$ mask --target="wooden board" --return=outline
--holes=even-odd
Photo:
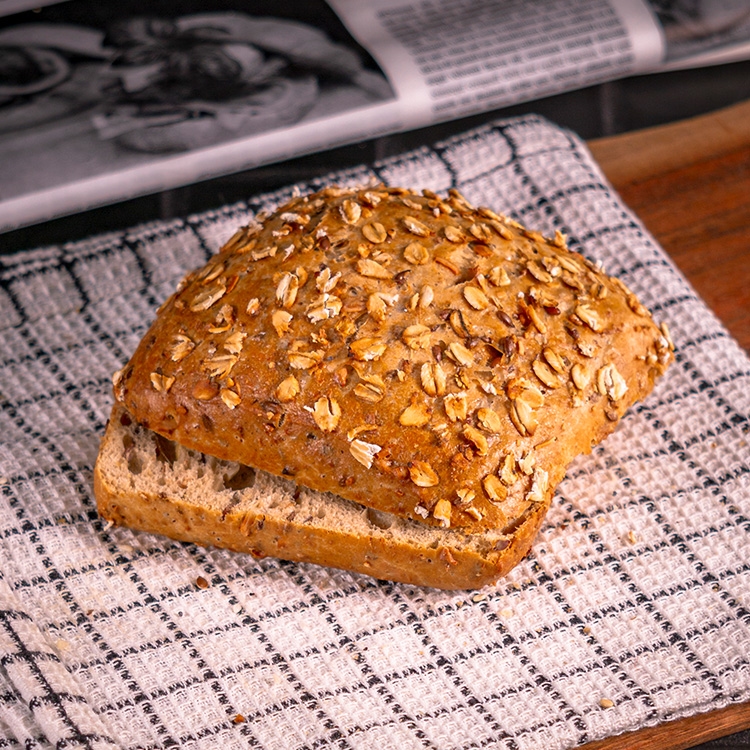
[[[634,210],[706,302],[746,351],[750,351],[750,101],[714,113],[669,125],[591,141],[589,146],[604,172],[628,205]],[[682,750],[750,727],[750,703],[744,703],[587,744],[581,750]]]
[[[592,141],[588,144],[605,173],[628,205],[633,209],[687,277],[699,294],[719,317],[745,350],[750,352],[750,102],[744,102],[719,112],[665,126]]]
[[[685,750],[698,744],[710,741],[750,727],[750,704],[745,703],[671,722],[667,722],[655,727],[617,736],[582,746],[579,750]]]

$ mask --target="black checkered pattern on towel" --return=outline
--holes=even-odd
[[[38,248],[0,261],[0,748],[338,748],[349,750],[491,748],[554,750],[750,699],[750,362],[610,188],[579,139],[537,117],[495,123],[431,147],[330,178],[346,184],[377,180],[441,192],[456,186],[474,203],[491,206],[548,233],[563,230],[574,247],[622,278],[671,329],[678,359],[649,399],[631,410],[615,434],[588,456],[574,462],[530,556],[499,584],[476,593],[444,593],[376,581],[342,572],[211,550],[106,525],[97,518],[91,489],[92,467],[111,400],[110,376],[128,357],[155,311],[185,271],[201,263],[252,214],[287,195],[264,196],[180,221],[153,224],[57,247]]]

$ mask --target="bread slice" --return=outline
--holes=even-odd
[[[548,487],[509,527],[471,534],[459,530],[435,528],[354,503],[333,494],[306,489],[289,480],[230,461],[223,460],[188,449],[137,424],[122,406],[116,403],[108,422],[93,475],[99,514],[109,522],[207,546],[215,546],[252,554],[324,565],[365,574],[381,579],[444,589],[474,589],[492,583],[516,565],[528,551],[548,509],[553,491]]]

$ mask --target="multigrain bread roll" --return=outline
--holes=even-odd
[[[630,405],[647,395],[672,358],[669,336],[624,284],[567,249],[561,233],[550,240],[489,209],[471,207],[456,191],[446,198],[380,186],[357,189],[333,188],[294,199],[254,225],[241,229],[205,267],[188,275],[164,306],[128,364],[114,378],[116,420],[128,420],[194,452],[258,469],[318,492],[339,495],[358,518],[388,518],[387,529],[415,529],[423,543],[378,548],[379,565],[347,549],[375,543],[360,529],[337,536],[328,528],[308,534],[341,547],[335,554],[299,549],[300,535],[274,516],[273,542],[255,551],[349,568],[381,577],[447,588],[475,587],[500,576],[527,551],[570,461],[607,436]],[[134,514],[127,509],[154,501],[117,496],[125,478],[103,482],[98,466],[99,507],[103,517],[182,538],[254,550],[236,542],[237,533],[251,536],[268,512],[247,509],[253,521],[236,517],[242,504],[223,506],[177,534],[172,515]],[[458,564],[454,552],[439,553],[489,536],[494,558],[482,566]],[[421,554],[430,556],[430,577],[409,564]],[[330,495],[319,495],[315,503],[333,503]],[[232,524],[243,532],[221,535]],[[180,499],[182,511],[196,503]]]

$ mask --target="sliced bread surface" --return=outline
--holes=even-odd
[[[472,534],[450,529],[435,529],[331,495],[300,487],[292,481],[230,461],[222,460],[188,449],[137,424],[123,407],[115,404],[106,429],[95,468],[95,491],[100,515],[113,523],[207,546],[215,546],[266,557],[313,563],[366,574],[380,579],[444,589],[475,589],[494,582],[519,562],[528,551],[549,506],[553,490],[527,508],[511,527]]]

